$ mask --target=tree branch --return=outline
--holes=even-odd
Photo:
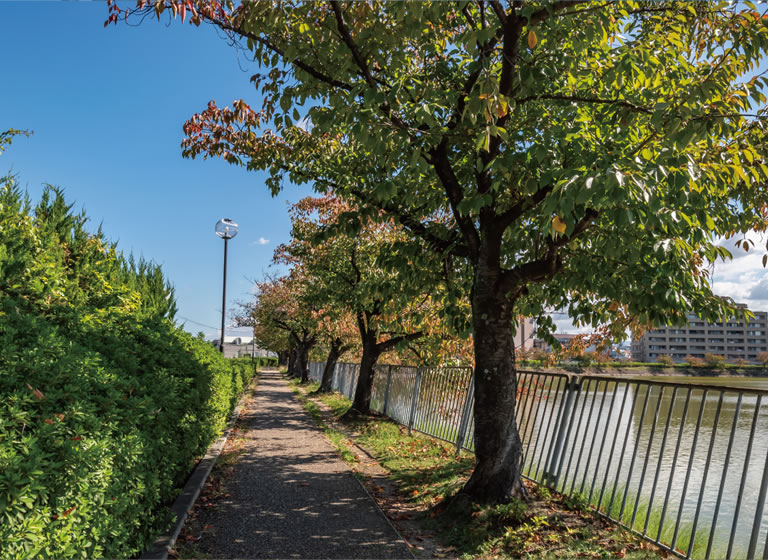
[[[289,64],[293,65],[307,73],[316,79],[328,85],[350,91],[354,88],[352,85],[338,80],[320,72],[313,66],[297,58],[292,60],[287,60],[283,50],[273,43],[257,34],[247,32],[242,29],[232,25],[223,20],[212,20],[214,24],[226,31],[245,37],[263,45],[268,49],[278,55]]]
[[[422,332],[417,332],[415,333],[411,333],[394,337],[382,342],[377,343],[376,348],[380,353],[385,352],[393,348],[401,342],[406,341],[411,341],[416,340],[426,335]]]
[[[330,0],[330,4],[334,14],[337,23],[337,27],[342,39],[350,51],[355,62],[369,86],[373,89],[376,89],[376,82],[371,74],[366,61],[352,37],[341,10],[339,0]]]
[[[469,256],[469,250],[467,246],[463,244],[460,238],[446,239],[441,238],[430,232],[424,224],[404,209],[394,204],[390,201],[379,201],[367,195],[362,191],[358,189],[353,188],[348,190],[356,197],[364,203],[386,212],[396,218],[398,222],[424,241],[428,245],[442,253],[449,253],[459,257],[465,257]]]
[[[544,200],[548,194],[552,191],[552,186],[548,186],[538,190],[532,195],[523,199],[513,206],[498,216],[498,225],[502,232],[526,212],[534,207]]]
[[[585,232],[599,215],[595,209],[588,209],[585,214],[574,226],[573,232],[568,236],[562,235],[555,239],[551,238],[548,241],[548,247],[546,253],[542,258],[531,261],[502,272],[501,287],[505,292],[522,289],[526,284],[539,282],[549,279],[562,268],[562,261],[559,254],[558,249],[572,241]]]
[[[432,150],[433,165],[449,200],[454,217],[468,246],[470,257],[475,258],[479,252],[480,244],[480,237],[474,224],[469,217],[462,215],[458,210],[458,206],[464,197],[462,188],[454,172],[448,157],[447,142],[444,138],[439,145]]]
[[[582,0],[561,0],[554,3],[546,8],[543,8],[533,13],[530,17],[528,21],[529,26],[542,22],[555,13],[577,4],[582,3]]]
[[[505,25],[507,21],[507,16],[506,12],[501,4],[498,0],[491,0],[489,3],[499,19],[502,25]]]
[[[367,329],[367,325],[365,321],[364,315],[362,311],[357,311],[356,315],[356,319],[361,337],[363,343],[364,343],[367,335],[368,330]]]
[[[653,115],[653,110],[649,108],[637,105],[625,100],[617,99],[608,99],[589,97],[574,95],[548,94],[538,94],[516,99],[516,103],[521,104],[530,101],[542,99],[561,101],[578,102],[600,104],[611,104],[629,108],[635,111]]]

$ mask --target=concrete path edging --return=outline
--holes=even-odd
[[[185,523],[188,514],[191,510],[219,457],[229,437],[245,406],[245,401],[252,395],[258,380],[258,371],[252,379],[247,390],[241,398],[224,432],[208,449],[204,457],[197,465],[190,476],[181,493],[174,502],[170,509],[171,513],[175,514],[176,520],[169,530],[156,538],[152,545],[139,556],[139,560],[168,560],[169,552],[174,546]]]

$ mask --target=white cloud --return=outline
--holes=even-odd
[[[258,240],[253,242],[254,245],[261,245],[261,246],[269,244],[270,240],[263,237],[260,237]]]
[[[305,116],[295,123],[295,126],[307,132],[311,132],[313,125],[309,116]]]
[[[751,310],[762,311],[768,310],[768,270],[761,264],[765,253],[766,239],[765,234],[751,233],[746,237],[754,242],[749,251],[745,251],[740,247],[736,247],[735,243],[741,237],[735,237],[728,240],[722,240],[721,245],[728,249],[733,255],[733,260],[717,261],[714,266],[713,290],[716,294],[730,297],[739,303],[745,303]]]
[[[586,333],[590,333],[594,330],[590,326],[582,327],[575,327],[572,322],[569,318],[565,317],[566,318],[557,318],[553,320],[556,326],[556,332],[558,333],[579,334]]]

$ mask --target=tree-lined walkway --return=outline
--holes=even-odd
[[[231,476],[226,483],[228,497],[220,499],[213,510],[202,512],[200,522],[213,527],[212,531],[204,533],[197,545],[200,552],[223,558],[413,558],[408,548],[357,481],[354,476],[294,397],[286,381],[276,372],[261,373],[255,397],[243,413],[248,429],[243,450]]]

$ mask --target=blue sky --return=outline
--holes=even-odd
[[[229,243],[228,308],[237,300],[249,299],[252,282],[268,270],[275,244],[289,240],[290,224],[286,204],[310,193],[309,189],[288,185],[282,196],[272,199],[260,176],[217,160],[188,160],[181,157],[182,124],[214,98],[222,107],[241,97],[258,107],[260,98],[248,80],[257,68],[227,44],[210,26],[163,25],[153,20],[135,28],[122,24],[102,27],[107,14],[104,2],[0,2],[0,33],[6,46],[0,52],[0,129],[15,128],[35,131],[31,138],[18,138],[0,158],[0,174],[12,170],[35,200],[46,182],[63,187],[67,198],[86,210],[95,229],[101,221],[107,237],[118,241],[119,249],[158,262],[177,289],[180,323],[187,319],[186,330],[214,335],[220,322],[223,243],[214,233],[214,224],[224,216],[240,223],[240,234]]]

